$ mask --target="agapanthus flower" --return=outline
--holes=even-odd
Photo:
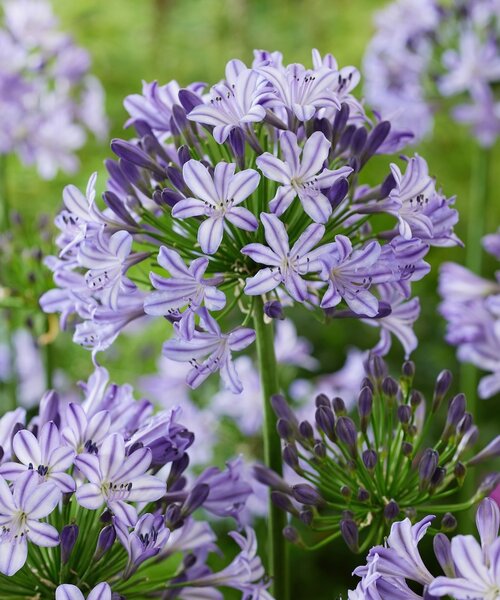
[[[500,281],[498,271],[492,280],[481,277],[463,266],[453,263],[444,263],[440,269],[439,291],[443,300],[439,310],[447,322],[446,338],[447,342],[457,347],[457,355],[460,361],[472,363],[480,369],[491,372],[480,380],[478,387],[479,397],[488,398],[497,394],[500,390],[500,331],[499,327],[500,317]],[[497,248],[500,235],[497,233],[488,235],[483,238],[484,249],[498,259],[499,257]]]
[[[386,118],[393,118],[400,128],[410,131],[418,141],[432,129],[433,114],[443,106],[451,108],[450,113],[456,121],[469,124],[480,145],[487,147],[494,145],[500,131],[500,104],[496,86],[500,80],[500,23],[497,3],[468,0],[449,4],[438,0],[396,0],[376,15],[376,32],[367,48],[364,61],[365,89],[367,100]]]
[[[40,402],[39,413],[27,421],[20,411],[8,412],[0,421],[1,442],[8,460],[0,460],[0,596],[9,598],[12,590],[27,591],[44,600],[71,600],[111,600],[112,596],[161,594],[166,597],[189,597],[191,588],[213,590],[212,597],[220,597],[218,586],[234,588],[244,595],[267,589],[269,583],[257,553],[255,533],[248,528],[246,537],[233,533],[242,552],[219,573],[213,573],[206,563],[211,553],[217,550],[215,533],[201,514],[194,515],[200,508],[220,518],[238,518],[253,490],[245,479],[240,460],[231,461],[225,470],[209,467],[196,476],[189,473],[189,451],[195,437],[181,422],[181,409],[177,407],[152,415],[150,402],[135,400],[130,386],[110,384],[106,370],[99,366],[87,383],[83,384],[83,398],[69,403],[52,390]],[[166,566],[163,577],[157,578],[159,562],[177,565],[173,570]],[[197,572],[192,572],[192,553],[196,553]],[[12,450],[5,442],[12,438]]]
[[[256,466],[255,473],[257,479],[271,488],[273,502],[309,527],[319,545],[341,536],[353,551],[357,552],[375,539],[381,542],[394,521],[406,515],[412,520],[427,509],[431,501],[435,512],[445,513],[466,508],[486,495],[490,489],[486,483],[465,504],[449,504],[445,499],[461,488],[468,468],[497,455],[500,450],[497,438],[481,452],[467,458],[470,447],[476,443],[478,430],[466,408],[465,395],[459,394],[448,401],[446,419],[440,437],[433,441],[428,440],[429,422],[435,423],[451,383],[451,372],[443,371],[437,378],[432,402],[428,406],[421,393],[412,387],[416,367],[410,362],[404,363],[399,381],[391,377],[383,360],[375,355],[367,361],[365,378],[358,396],[357,416],[347,416],[346,403],[339,397],[330,398],[321,393],[315,399],[314,425],[292,410],[281,395],[273,397],[273,407],[277,416],[277,429],[283,441],[283,461],[293,472],[289,482],[287,475],[283,480],[263,466]],[[418,525],[395,525],[388,540],[401,545],[399,540],[408,527],[418,538]],[[291,538],[300,545],[305,544],[297,532]],[[379,564],[383,563],[385,554],[379,552]]]
[[[2,10],[3,24],[0,30],[1,44],[0,94],[2,98],[2,114],[0,118],[0,154],[16,153],[24,164],[35,164],[41,176],[45,178],[53,178],[59,169],[70,172],[75,172],[79,162],[74,153],[84,144],[87,130],[100,139],[106,137],[108,128],[104,110],[103,90],[98,80],[90,74],[90,57],[85,50],[76,46],[70,36],[60,31],[58,21],[48,0],[10,0],[3,3]]]
[[[164,317],[175,325],[163,349],[167,359],[193,364],[186,377],[193,388],[219,370],[227,387],[237,394],[241,389],[230,351],[243,349],[254,340],[250,328],[258,320],[282,313],[280,307],[298,303],[329,317],[346,309],[354,319],[378,319],[391,314],[390,300],[380,300],[375,285],[390,284],[406,298],[410,292],[408,283],[425,275],[427,265],[423,260],[430,246],[459,243],[452,232],[458,216],[451,203],[440,191],[423,157],[409,157],[399,165],[388,161],[384,179],[372,187],[364,182],[364,167],[375,154],[387,155],[403,147],[405,136],[388,122],[370,116],[352,94],[360,76],[354,67],[339,68],[333,56],[313,52],[313,70],[296,64],[285,66],[280,54],[257,51],[251,68],[234,59],[227,64],[225,79],[205,95],[202,85],[145,84],[143,96],[134,95],[125,100],[137,135],[131,141],[113,140],[111,146],[118,159],[105,161],[110,177],[103,198],[106,209],[96,205],[92,176],[85,196],[71,187],[65,193],[65,209],[57,219],[59,256],[46,259],[60,292],[50,291],[40,299],[44,311],[61,313],[64,326],[73,313],[77,322],[73,340],[97,354],[110,346],[123,330],[146,314]],[[378,212],[391,214],[393,227],[389,232],[380,230]],[[144,268],[150,270],[150,285],[144,281]],[[403,254],[412,256],[403,264]]]
[[[490,498],[486,498],[479,504],[476,515],[476,523],[480,538],[480,543],[471,535],[455,535],[450,541],[444,533],[440,532],[434,538],[434,552],[437,560],[445,575],[435,576],[429,571],[420,554],[418,544],[428,531],[435,517],[429,516],[412,526],[408,518],[392,525],[391,531],[384,546],[375,546],[368,552],[367,565],[354,570],[362,579],[357,589],[366,589],[369,593],[366,597],[375,600],[387,597],[415,599],[452,597],[457,600],[495,600],[500,595],[500,578],[498,573],[500,542],[498,535],[500,520],[499,508]],[[357,592],[349,592],[349,599],[358,599]]]

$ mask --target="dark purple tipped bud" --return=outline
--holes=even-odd
[[[183,517],[187,516],[191,514],[203,505],[207,498],[210,492],[210,486],[206,484],[199,484],[194,486],[192,490],[189,493],[181,508],[181,512]]]
[[[345,520],[354,520],[354,515],[352,511],[348,510],[343,510],[342,513],[342,519]]]
[[[367,366],[367,372],[371,378],[378,382],[382,381],[388,374],[388,370],[387,365],[383,359],[383,358],[377,355],[371,355],[366,366]]]
[[[312,425],[307,420],[300,422],[299,427],[299,432],[302,437],[310,441],[314,438],[314,431]]]
[[[100,516],[99,520],[103,523],[111,523],[112,519],[112,514],[110,510],[108,509],[106,509]]]
[[[457,462],[454,468],[454,475],[457,480],[458,484],[461,486],[466,476],[467,470],[464,464],[460,462]]]
[[[359,158],[357,156],[353,156],[349,159],[348,163],[348,167],[349,165],[353,170],[355,174],[359,171],[361,163]]]
[[[101,531],[99,535],[94,555],[94,559],[96,562],[101,559],[104,554],[110,550],[114,543],[116,538],[116,534],[115,529],[113,525],[106,525]]]
[[[319,441],[315,443],[314,448],[314,452],[317,457],[321,459],[325,458],[327,453],[325,444],[321,441]]]
[[[335,427],[335,431],[339,440],[349,447],[352,453],[356,453],[357,439],[357,434],[355,425],[353,420],[348,417],[343,416],[338,418]]]
[[[245,147],[246,139],[244,134],[241,128],[237,127],[230,132],[229,137],[229,141],[232,152],[236,159],[240,161],[242,165],[243,164],[245,153]]]
[[[413,361],[405,361],[405,363],[403,363],[402,370],[402,375],[406,378],[410,379],[411,381],[414,377],[415,373],[415,365]]]
[[[458,524],[456,519],[453,514],[452,514],[448,512],[443,515],[443,517],[441,523],[441,530],[445,532],[451,532],[455,530]]]
[[[452,373],[448,370],[443,370],[438,376],[435,384],[432,411],[435,412],[438,408],[448,391],[451,385],[452,381]]]
[[[186,112],[184,108],[176,104],[172,105],[172,116],[174,120],[179,131],[182,132],[187,128],[188,122],[186,116]]]
[[[430,482],[430,487],[432,491],[433,491],[439,487],[443,482],[446,475],[446,469],[442,467],[437,467],[433,474],[433,475]]]
[[[182,521],[181,508],[178,504],[170,504],[167,508],[165,512],[165,523],[170,529],[174,529],[179,526]]]
[[[372,391],[369,387],[365,386],[361,390],[359,394],[358,401],[358,412],[361,419],[368,419],[371,413],[373,401],[373,395]]]
[[[338,146],[338,149],[341,151],[345,150],[350,144],[356,128],[354,125],[350,125],[345,128],[341,134],[340,139]]]
[[[363,154],[363,164],[372,156],[373,156],[385,140],[389,134],[391,127],[390,121],[381,121],[376,125],[370,133],[366,142]]]
[[[344,130],[346,126],[349,116],[350,110],[348,104],[342,103],[340,110],[336,114],[334,118],[332,130],[332,137],[334,141],[331,146],[334,147],[337,140]],[[352,134],[355,128],[352,128],[351,136]]]
[[[393,521],[398,517],[400,513],[400,509],[398,504],[394,500],[390,500],[386,505],[384,508],[384,516],[387,521]]]
[[[186,145],[182,145],[178,148],[177,152],[180,164],[182,166],[189,161],[192,157],[188,146]]]
[[[342,398],[338,397],[334,397],[332,401],[332,405],[336,415],[338,416],[342,416],[346,414],[347,412],[346,408],[345,403]]]
[[[188,115],[197,105],[203,104],[203,100],[193,92],[187,89],[181,89],[178,94],[179,101]]]
[[[411,406],[407,405],[400,405],[397,409],[397,415],[398,419],[402,424],[406,424],[410,422],[412,414]]]
[[[287,525],[283,530],[283,535],[286,540],[291,543],[295,544],[299,542],[300,541],[300,537],[299,533],[296,528],[290,525]]]
[[[161,191],[160,200],[157,204],[161,204],[165,205],[165,204],[171,207],[175,206],[176,203],[185,198],[181,194],[169,188],[166,188]],[[154,195],[153,198],[156,202]]]
[[[276,473],[267,467],[260,464],[254,465],[252,470],[254,478],[261,483],[273,489],[281,490],[286,493],[289,493],[289,487],[285,480],[280,476]]]
[[[412,407],[416,407],[420,405],[423,401],[423,397],[421,393],[417,390],[413,390],[411,393],[410,398],[410,403]]]
[[[371,472],[375,467],[377,463],[378,457],[376,451],[372,449],[368,449],[362,452],[362,459],[365,466]]]
[[[368,377],[364,377],[360,385],[360,389],[361,391],[364,387],[368,387],[372,392],[374,391],[374,387],[372,382]]]
[[[311,510],[307,509],[306,510],[302,510],[299,515],[300,520],[307,526],[309,527],[312,525],[313,519],[313,514]]]
[[[278,434],[280,438],[286,441],[291,441],[294,437],[294,430],[291,425],[286,419],[281,418],[277,421],[277,425],[276,427]]]
[[[329,399],[325,394],[321,393],[316,396],[315,400],[315,404],[318,408],[322,406],[324,406],[328,408],[330,408],[331,404]]]
[[[176,167],[168,166],[166,170],[168,178],[174,187],[181,191],[185,189],[185,183],[181,171]]]
[[[78,526],[75,524],[65,526],[62,530],[60,536],[61,554],[61,560],[62,564],[66,564],[68,561],[75,544],[78,536],[79,530]]]
[[[282,306],[281,302],[275,300],[273,301],[269,301],[264,304],[264,312],[269,318],[274,319],[283,320],[285,317]]]
[[[390,193],[395,186],[396,186],[396,182],[392,173],[386,177],[381,186],[381,196],[382,198],[386,198]]]
[[[428,447],[424,452],[419,462],[418,466],[418,470],[420,482],[420,488],[425,489],[430,482],[433,475],[438,465],[439,460],[439,456],[438,452]]]
[[[370,498],[370,494],[365,488],[361,487],[358,490],[357,497],[358,501],[363,502],[367,502]]]
[[[340,490],[340,492],[344,498],[349,499],[352,497],[352,489],[345,485],[343,485]]]
[[[306,505],[314,506],[318,506],[324,503],[324,501],[320,494],[315,488],[308,484],[299,484],[292,486],[292,494],[296,501]]]
[[[271,500],[275,506],[277,506],[279,509],[294,515],[296,516],[298,515],[298,511],[291,501],[288,495],[279,491],[271,491]]]
[[[346,197],[348,193],[349,189],[349,184],[346,178],[340,178],[330,188],[327,193],[327,197],[333,209],[337,208],[340,204]]]
[[[458,425],[458,424],[465,414],[466,402],[465,394],[461,393],[452,398],[449,404],[448,412],[447,417],[447,424],[454,427]]]
[[[399,384],[392,376],[388,376],[383,379],[382,385],[382,390],[384,394],[388,397],[392,399],[396,397],[398,393],[399,389]]]
[[[295,471],[300,472],[301,470],[299,463],[297,448],[294,444],[287,444],[283,451],[283,459],[286,464]]]
[[[355,553],[359,552],[359,533],[358,528],[356,524],[353,520],[348,519],[340,521],[340,528],[342,536],[345,542],[351,551]]]
[[[447,576],[452,578],[456,577],[455,569],[451,551],[451,542],[442,532],[435,535],[433,542],[433,546],[435,555],[438,562],[444,572]]]
[[[368,135],[366,128],[362,126],[362,127],[357,128],[352,137],[351,144],[351,149],[354,155],[360,155],[364,148],[367,141]]]
[[[336,440],[335,429],[335,419],[334,414],[331,408],[324,406],[320,406],[315,413],[315,418],[318,429],[324,433],[330,440],[334,441]]]
[[[173,137],[178,139],[181,133],[181,132],[178,127],[176,122],[173,117],[172,115],[169,121],[170,132],[172,136]],[[176,140],[177,142],[178,144],[178,140]]]
[[[459,423],[457,427],[457,432],[460,437],[464,437],[462,436],[469,431],[473,424],[473,417],[471,413],[467,412],[463,415],[463,416]]]
[[[271,404],[275,413],[278,418],[282,418],[286,419],[294,426],[298,426],[297,420],[295,415],[288,404],[286,400],[283,395],[276,394],[271,397]]]
[[[189,455],[185,452],[181,457],[177,459],[172,462],[169,474],[167,481],[167,486],[169,490],[175,481],[177,481],[185,471],[189,465]]]
[[[123,140],[117,139],[113,139],[111,143],[111,149],[117,156],[133,164],[151,171],[160,179],[165,179],[165,173],[149,156],[149,155],[137,146]]]
[[[413,451],[413,446],[411,443],[404,441],[401,446],[401,449],[404,456],[411,456],[411,455]]]

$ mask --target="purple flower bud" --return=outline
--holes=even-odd
[[[362,459],[365,466],[371,472],[375,467],[377,463],[378,457],[376,451],[372,449],[368,449],[363,451],[362,455]]]
[[[52,421],[59,427],[60,423],[60,410],[59,412],[60,402],[59,396],[56,391],[50,390],[45,393],[40,401],[39,416],[39,421],[40,427],[45,423]],[[13,437],[17,431],[12,433]]]
[[[365,488],[361,487],[358,490],[357,496],[357,500],[361,502],[367,502],[370,498],[370,494]]]
[[[334,148],[339,138],[343,132],[346,126],[349,117],[350,109],[346,103],[342,103],[340,110],[336,114],[334,118],[332,130],[332,148]],[[351,136],[354,131],[354,128],[351,129]],[[349,143],[348,141],[346,145]]]
[[[448,412],[447,417],[447,425],[453,426],[453,427],[457,426],[460,421],[463,417],[465,413],[466,403],[466,399],[464,394],[460,393],[452,398],[449,404]]]
[[[166,204],[171,207],[175,206],[176,203],[185,198],[181,194],[173,190],[168,188],[164,188],[161,192],[161,203]]]
[[[317,457],[321,459],[325,458],[327,453],[325,444],[321,441],[317,441],[314,446],[314,452]]]
[[[410,422],[412,414],[411,406],[407,405],[400,405],[397,409],[397,415],[398,419],[402,424],[406,424]]]
[[[416,407],[420,405],[424,400],[422,394],[418,391],[413,389],[410,395],[410,403],[412,407]]]
[[[188,494],[188,495],[181,508],[181,513],[183,517],[189,516],[191,514],[196,510],[201,507],[207,498],[210,492],[210,486],[206,484],[199,484],[194,486],[192,490]]]
[[[232,152],[237,161],[240,166],[240,168],[244,168],[245,146],[246,138],[241,128],[237,127],[232,130],[229,135],[229,141]]]
[[[99,535],[94,556],[94,561],[98,561],[102,558],[104,554],[110,550],[114,543],[116,538],[116,534],[115,529],[113,525],[106,525],[101,531]]]
[[[393,400],[397,396],[399,389],[399,384],[392,376],[388,376],[383,379],[382,385],[382,390],[385,395]]]
[[[301,468],[300,468],[297,449],[294,444],[287,444],[283,451],[283,459],[286,464],[295,471],[301,472]]]
[[[60,537],[61,553],[61,560],[62,564],[66,564],[68,561],[75,544],[78,536],[79,530],[78,526],[76,524],[72,524],[66,526],[62,529]]]
[[[442,533],[439,533],[434,536],[433,543],[434,553],[439,564],[446,575],[453,578],[456,577],[456,574],[453,560],[451,552],[451,544],[449,539]]]
[[[380,356],[376,355],[370,355],[366,365],[367,374],[371,377],[370,378],[376,382],[380,382],[386,377],[388,373],[388,369],[386,363]]]
[[[178,138],[179,138],[182,132],[178,129],[177,124],[172,115],[170,118],[169,123],[170,131],[172,136],[175,140],[176,144],[180,143]]]
[[[357,128],[352,137],[351,144],[351,149],[354,155],[360,155],[364,148],[367,141],[368,135],[366,128],[363,126]]]
[[[280,490],[285,493],[290,493],[290,489],[288,485],[284,479],[266,466],[259,464],[255,464],[252,470],[254,478],[259,482],[273,489]]]
[[[355,125],[348,125],[343,131],[340,137],[340,140],[338,146],[338,151],[342,152],[350,145],[353,135],[356,129]],[[334,136],[335,134],[335,123],[334,125]]]
[[[438,376],[436,380],[434,391],[434,395],[433,399],[432,410],[434,412],[437,410],[448,391],[451,385],[452,381],[452,373],[448,370],[443,370]]]
[[[392,173],[386,177],[381,186],[381,197],[384,198],[388,197],[390,193],[395,186],[396,186],[396,182]]]
[[[358,411],[360,418],[365,420],[369,419],[371,413],[373,402],[373,395],[372,391],[368,386],[364,386],[361,390],[358,399]]]
[[[475,465],[480,463],[491,458],[497,458],[500,454],[500,435],[495,438],[482,450],[468,461],[468,464]]]
[[[405,441],[401,443],[401,448],[403,455],[409,457],[413,452],[413,445],[409,442]]]
[[[288,495],[279,491],[271,491],[271,500],[275,506],[277,506],[279,509],[294,515],[294,516],[298,516],[298,511],[296,507],[292,503]]]
[[[320,406],[315,413],[315,418],[318,429],[324,433],[330,440],[334,441],[336,440],[335,429],[335,419],[333,411],[328,407],[324,406]]]
[[[359,552],[359,533],[358,528],[356,524],[353,520],[347,519],[349,520],[342,520],[340,523],[340,528],[342,536],[345,542],[351,551],[355,553]]]
[[[483,497],[490,494],[500,483],[500,473],[496,472],[490,474],[485,477],[479,486],[476,496]]]
[[[433,475],[438,465],[439,460],[439,456],[438,452],[428,447],[424,452],[419,462],[418,467],[418,471],[420,483],[420,489],[425,489],[430,482]]]
[[[312,441],[314,437],[314,431],[312,425],[307,420],[300,422],[299,427],[299,432],[302,437],[309,441]]]
[[[352,497],[352,490],[347,485],[343,485],[340,490],[341,493],[344,498],[349,499]]]
[[[345,403],[342,398],[338,397],[334,397],[332,401],[332,405],[336,415],[339,416],[344,415],[347,413]]]
[[[313,519],[313,514],[311,510],[307,509],[300,511],[299,517],[302,522],[307,526],[309,527],[312,525]]]
[[[451,532],[455,530],[457,526],[457,521],[453,514],[452,514],[448,512],[443,515],[443,517],[441,521],[441,530],[445,532]]]
[[[180,191],[184,191],[186,187],[181,171],[176,167],[172,166],[168,166],[166,170],[168,178],[173,185]]]
[[[284,320],[285,316],[284,316],[282,304],[278,301],[275,300],[264,303],[264,312],[269,318],[273,319]]]
[[[288,404],[286,400],[283,395],[276,394],[271,397],[271,404],[275,413],[278,418],[283,418],[288,420],[294,426],[299,426],[295,415]]]
[[[327,197],[333,209],[337,208],[340,204],[346,197],[348,193],[349,189],[349,184],[346,178],[340,178],[331,186],[327,193]]]
[[[331,121],[325,118],[320,119],[314,119],[313,127],[315,131],[321,131],[325,137],[330,141],[332,136],[333,131],[333,127]]]
[[[111,143],[111,149],[118,157],[126,160],[133,164],[146,169],[152,172],[161,180],[165,178],[165,172],[155,163],[151,159],[148,154],[142,150],[137,146],[123,140],[117,139],[113,139]]]
[[[469,430],[472,427],[473,423],[473,417],[471,413],[467,412],[466,411],[464,415],[462,418],[457,427],[457,434],[461,437],[463,437]]]
[[[373,129],[367,139],[364,149],[362,160],[363,164],[367,162],[376,152],[390,133],[391,125],[389,121],[380,121]]]
[[[324,406],[328,408],[332,407],[331,406],[329,399],[325,394],[322,393],[317,395],[315,399],[315,403],[316,407]]]
[[[393,521],[398,517],[400,513],[400,509],[398,504],[394,500],[390,500],[386,505],[384,508],[384,516],[387,521]]]
[[[353,420],[348,417],[342,416],[337,419],[335,431],[339,440],[343,443],[348,446],[352,453],[355,454],[357,445],[357,434],[355,425]]]
[[[300,541],[300,537],[299,533],[296,528],[290,525],[288,525],[284,527],[283,531],[283,535],[288,542],[295,544],[299,542]]]
[[[374,387],[372,382],[368,377],[364,377],[362,381],[360,386],[360,390],[361,390],[365,387],[368,387],[372,392],[374,391]]]
[[[113,515],[109,509],[106,509],[100,516],[99,520],[103,523],[111,523]]]
[[[182,166],[189,161],[192,157],[188,146],[186,145],[182,145],[178,148],[177,153],[179,158],[180,166]]]
[[[203,104],[203,100],[197,95],[193,92],[187,89],[181,89],[178,94],[179,101],[188,115],[197,105]]]
[[[411,381],[414,377],[415,373],[415,365],[413,361],[406,361],[403,363],[402,370],[402,375],[406,378],[410,379]]]
[[[280,438],[286,441],[291,441],[294,437],[294,431],[290,423],[285,418],[279,418],[276,426],[277,432]]]
[[[172,530],[180,527],[182,523],[181,510],[180,506],[177,504],[170,504],[167,508],[165,514],[165,522],[168,528]]]
[[[189,125],[189,123],[186,116],[186,112],[184,108],[176,104],[172,105],[172,117],[174,120],[179,131],[184,132]]]
[[[446,475],[446,469],[442,467],[437,467],[433,474],[433,475],[430,482],[430,488],[432,492],[438,488],[443,482]]]
[[[324,501],[320,494],[315,488],[310,485],[305,483],[306,484],[299,484],[292,486],[292,493],[294,498],[299,502],[306,505],[318,506],[324,503]]]
[[[460,462],[457,462],[454,468],[454,475],[456,478],[459,485],[461,486],[466,476],[467,470],[464,464]]]

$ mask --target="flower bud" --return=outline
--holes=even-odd
[[[385,179],[382,184],[381,187],[381,195],[382,199],[387,198],[392,190],[396,186],[396,182],[394,177],[391,172]]]
[[[446,423],[444,431],[441,438],[446,441],[463,418],[465,414],[466,402],[465,394],[460,393],[452,398],[449,404],[448,409]]]
[[[76,524],[72,524],[66,526],[62,529],[60,538],[61,552],[61,560],[62,564],[66,564],[68,561],[75,544],[78,536],[79,530],[78,526]]]
[[[400,511],[399,505],[394,500],[390,500],[386,505],[384,508],[384,516],[386,520],[390,522],[395,520],[399,515]]]
[[[372,392],[374,391],[374,387],[372,382],[368,377],[364,377],[361,382],[360,386],[360,390],[361,390],[365,387],[368,387]]]
[[[181,525],[182,521],[181,509],[178,504],[170,504],[167,508],[165,514],[165,522],[167,526],[171,529],[177,528]]]
[[[360,426],[362,432],[366,432],[371,413],[373,402],[373,397],[372,390],[368,386],[364,386],[361,390],[358,399],[358,413],[360,417]]]
[[[364,148],[362,159],[364,165],[376,152],[388,136],[391,129],[391,123],[388,121],[380,121],[372,130],[369,135]]]
[[[302,437],[310,441],[312,441],[314,437],[314,431],[312,425],[307,420],[300,422],[299,427],[299,432]]]
[[[443,515],[443,517],[441,521],[441,530],[445,532],[451,532],[455,530],[457,526],[457,522],[456,518],[450,513],[448,512]]]
[[[294,516],[298,516],[298,511],[291,501],[289,496],[279,491],[271,491],[271,500],[275,506],[284,511],[294,515]]]
[[[116,538],[116,534],[115,529],[113,525],[106,525],[101,531],[99,535],[93,559],[96,562],[100,560],[106,552],[110,550],[114,543]]]
[[[300,540],[300,535],[296,528],[290,525],[287,525],[283,530],[283,535],[288,542],[295,544],[299,542]]]
[[[410,422],[412,415],[412,411],[410,406],[408,405],[400,405],[397,409],[397,416],[399,421],[403,424],[407,424]]]
[[[313,514],[311,510],[307,509],[300,511],[299,517],[302,522],[307,526],[309,527],[312,525],[313,519]]]
[[[410,381],[413,380],[415,373],[415,365],[413,361],[405,361],[402,366],[402,373],[403,377],[404,377],[410,380]]]
[[[282,305],[279,301],[273,300],[275,301],[269,301],[264,304],[264,312],[269,318],[274,319],[282,320],[285,318]]]
[[[457,435],[461,438],[466,434],[473,425],[473,417],[471,413],[467,412],[466,411],[464,415],[457,426]]]
[[[436,380],[434,392],[432,408],[432,412],[435,412],[439,407],[441,403],[448,391],[451,385],[452,381],[452,373],[448,370],[443,370],[438,376]]]
[[[298,453],[297,449],[295,445],[291,443],[285,445],[283,452],[283,459],[286,464],[295,471],[300,473],[302,470],[299,464]]]
[[[418,467],[418,471],[420,483],[420,489],[422,490],[426,488],[430,482],[433,475],[438,465],[439,460],[439,456],[438,452],[432,449],[428,448],[424,452],[419,462]]]
[[[295,415],[288,404],[286,400],[281,394],[276,394],[271,397],[271,404],[275,413],[278,418],[283,418],[288,420],[293,426],[297,426],[297,420]]]
[[[377,459],[378,459],[376,451],[372,449],[368,449],[362,452],[362,459],[365,466],[369,471],[373,471],[377,463]]]
[[[500,483],[500,473],[496,472],[490,474],[485,477],[479,486],[475,498],[482,498],[485,496],[490,494]]]
[[[335,149],[336,144],[340,137],[343,133],[347,123],[349,117],[350,109],[346,103],[342,103],[340,110],[337,111],[334,118],[332,130],[332,148]],[[352,127],[351,136],[354,131]]]
[[[272,470],[266,466],[259,464],[255,464],[252,469],[253,477],[259,482],[273,489],[281,490],[286,493],[289,493],[290,489],[288,485],[284,479]]]
[[[399,385],[397,381],[391,376],[386,376],[382,382],[382,391],[387,397],[391,399],[395,399],[398,393],[399,389]]]
[[[346,414],[347,413],[345,403],[342,398],[338,397],[334,397],[332,401],[332,405],[335,413],[337,416],[341,416]]]
[[[438,466],[434,472],[430,482],[430,488],[431,492],[434,492],[443,482],[445,478],[446,474],[446,469]]]
[[[466,476],[467,470],[464,464],[460,462],[457,462],[454,468],[454,475],[457,480],[457,482],[461,487]]]
[[[475,465],[480,463],[491,458],[497,458],[500,454],[500,435],[495,438],[482,450],[468,461],[468,465]]]
[[[246,139],[242,129],[238,127],[231,130],[229,137],[229,143],[233,154],[240,168],[243,169],[245,164],[244,160],[245,156],[245,145]],[[265,305],[264,310],[265,312]]]
[[[188,146],[186,145],[182,145],[178,148],[177,152],[180,164],[182,166],[189,161],[192,157]]]
[[[199,484],[195,485],[189,493],[181,508],[182,518],[190,515],[204,504],[210,492],[210,486],[206,484]]]
[[[367,502],[370,498],[370,494],[365,488],[361,487],[358,490],[357,497],[358,501],[363,502]]]
[[[363,125],[362,127],[357,128],[352,137],[351,144],[351,150],[354,155],[360,155],[365,146],[367,140],[368,134],[366,129]]]
[[[319,458],[325,458],[327,453],[325,444],[321,441],[319,441],[315,443],[314,447],[314,451],[315,455]]]
[[[340,492],[344,498],[349,499],[352,497],[352,491],[348,486],[344,485],[343,485],[340,490]]]
[[[319,430],[323,432],[330,440],[334,441],[336,440],[335,427],[335,419],[334,414],[331,408],[325,406],[321,406],[316,410],[315,417],[316,423]]]
[[[340,522],[340,528],[342,536],[345,542],[351,551],[355,553],[359,552],[359,533],[358,528],[355,521],[349,519],[345,519]]]
[[[345,198],[347,196],[349,189],[349,184],[346,178],[340,178],[335,182],[327,192],[327,196],[333,209],[337,208]]]
[[[276,426],[277,432],[280,438],[286,441],[291,441],[294,437],[294,431],[290,423],[285,418],[279,418]]]
[[[354,422],[351,418],[342,416],[337,419],[335,431],[339,440],[347,446],[351,451],[353,455],[356,453],[357,447],[357,435],[356,428]]]
[[[413,450],[413,446],[410,442],[404,441],[401,446],[401,450],[403,454],[403,455],[408,457],[412,455]]]
[[[297,484],[292,487],[292,493],[294,498],[299,502],[306,505],[318,506],[324,503],[323,499],[319,493],[315,488],[308,484]]]
[[[330,402],[328,398],[325,394],[321,393],[316,396],[315,400],[315,404],[317,408],[324,406],[328,408],[332,408]]]
[[[196,94],[190,90],[186,89],[180,89],[178,95],[179,101],[186,112],[188,114],[197,106],[203,103],[203,100]]]
[[[411,394],[410,395],[410,403],[413,408],[415,408],[419,406],[423,401],[423,397],[421,393],[420,392],[416,390],[412,390]]]
[[[451,544],[449,539],[442,533],[435,534],[433,541],[433,546],[435,555],[444,573],[451,578],[455,578],[456,574],[453,560],[451,552]]]

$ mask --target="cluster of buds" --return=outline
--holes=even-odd
[[[307,420],[300,420],[281,396],[273,397],[273,406],[278,418],[277,429],[283,441],[283,461],[295,473],[283,479],[260,465],[255,470],[257,479],[271,487],[273,502],[297,518],[298,522],[321,534],[320,546],[341,535],[353,552],[361,552],[372,545],[381,542],[395,520],[407,517],[413,520],[422,513],[442,513],[441,529],[452,530],[456,523],[452,513],[469,507],[494,487],[497,476],[488,477],[470,500],[460,504],[451,504],[450,500],[461,488],[469,468],[500,452],[500,437],[496,439],[480,452],[469,458],[467,453],[477,440],[478,430],[466,408],[465,395],[459,394],[448,400],[446,419],[440,436],[432,440],[438,414],[442,411],[452,380],[450,371],[442,371],[437,378],[432,402],[428,403],[420,392],[412,387],[415,370],[413,362],[404,363],[399,381],[390,376],[383,360],[375,355],[366,362],[366,375],[358,398],[357,417],[347,415],[343,399],[318,395],[315,400],[315,427]],[[305,545],[298,530],[290,524],[283,533],[292,541]]]

